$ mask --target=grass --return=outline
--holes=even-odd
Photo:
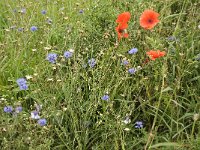
[[[24,1],[2,0],[0,4],[0,99],[1,114],[0,127],[1,132],[0,139],[0,146],[2,150],[28,150],[52,149],[59,150],[104,150],[119,150],[146,149],[171,150],[175,149],[188,150],[199,150],[200,138],[200,124],[198,116],[200,112],[200,61],[198,61],[200,45],[199,27],[200,23],[199,12],[200,3],[196,0],[167,0],[163,1],[137,0],[98,0],[85,0],[80,1],[76,0],[34,1]],[[131,13],[128,30],[129,38],[118,41],[115,29],[116,25],[115,21],[118,14],[127,11]],[[152,30],[146,30],[140,27],[139,20],[141,13],[147,9],[152,9],[159,13],[160,23]],[[34,110],[36,104],[43,105],[39,115],[47,120],[47,125],[43,127],[39,126],[36,120],[30,118],[30,113]],[[160,49],[168,54],[164,57],[144,63],[147,58],[146,52],[153,49]],[[28,75],[32,78],[28,79],[28,90],[20,90],[15,80]],[[16,115],[4,112],[4,106],[10,106],[15,107],[20,105],[23,107],[23,111]],[[47,54],[54,52],[59,56],[56,63],[52,64],[46,60]],[[63,53],[70,49],[74,49],[73,56],[69,59],[63,58]],[[83,67],[93,57],[96,61],[95,68]],[[143,67],[133,75],[128,73],[128,69],[137,66]],[[126,52],[135,46],[139,51],[133,56]],[[140,129],[134,128],[136,121],[142,121],[145,126]],[[105,94],[109,94],[109,101],[104,101],[100,98]],[[130,65],[124,66],[120,63],[124,59],[128,60]],[[31,26],[37,26],[38,30],[34,32],[29,31]],[[123,123],[126,117],[130,118],[131,122],[127,124]],[[42,15],[41,10],[46,10],[48,14]],[[20,12],[23,8],[27,9],[25,13]],[[172,35],[176,40],[168,40]],[[22,32],[17,30],[23,28]],[[83,13],[78,12],[83,9]]]

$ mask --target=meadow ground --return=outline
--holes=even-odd
[[[0,0],[0,7],[0,133],[0,146],[2,150],[45,150],[49,149],[56,150],[141,150],[145,149],[166,150],[200,150],[200,123],[199,118],[200,106],[200,0],[25,0]],[[145,29],[140,23],[141,14],[149,9],[159,13],[158,21],[152,29]],[[122,23],[116,20],[122,12],[130,12],[131,18]],[[164,53],[154,54],[147,53],[151,50],[159,50]],[[152,20],[147,21],[151,24]],[[119,40],[118,36],[122,36]]]

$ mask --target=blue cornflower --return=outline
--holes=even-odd
[[[128,60],[122,60],[122,65],[128,65],[129,64]]]
[[[100,99],[107,101],[108,101],[109,97],[109,95],[105,94],[107,95],[102,96],[102,98]]]
[[[27,90],[28,89],[28,85],[26,84],[22,84],[24,85],[20,85],[20,90]]]
[[[143,128],[143,122],[141,121],[137,121],[135,124],[135,128]]]
[[[41,12],[44,16],[47,12],[46,10],[42,10]]]
[[[17,113],[20,113],[22,110],[22,106],[17,106],[15,109],[16,114]]]
[[[85,11],[82,10],[80,10],[79,13],[81,14]]]
[[[128,69],[128,71],[130,74],[134,74],[136,71],[136,69],[135,68],[132,68]]]
[[[37,121],[40,126],[45,126],[47,122],[47,120],[43,118],[44,119],[40,119]]]
[[[65,51],[64,53],[64,57],[68,59],[68,58],[72,57],[73,53],[69,51]]]
[[[96,64],[96,62],[94,58],[92,58],[88,60],[88,63],[91,68],[93,68]]]
[[[28,88],[27,82],[25,78],[20,78],[18,79],[17,79],[16,83],[17,81],[17,83],[20,88],[20,90],[27,90]]]
[[[20,78],[18,79],[17,80],[17,84],[20,85],[26,84],[27,82],[25,78]]]
[[[13,111],[13,107],[11,106],[5,106],[4,108],[4,112],[9,113],[11,113]]]
[[[130,54],[134,54],[138,52],[138,49],[137,48],[133,48],[127,52]]]
[[[38,111],[32,111],[31,114],[31,118],[34,119],[39,119],[40,118],[39,113]]]
[[[56,63],[57,55],[58,54],[53,53],[49,53],[46,59],[50,62],[52,63]]]
[[[32,26],[30,29],[33,33],[35,31],[39,29],[36,27],[36,26]]]

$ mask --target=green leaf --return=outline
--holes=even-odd
[[[163,88],[162,92],[165,92],[173,90],[172,88],[168,87],[164,89]]]
[[[178,147],[182,146],[177,143],[171,142],[165,142],[163,143],[159,143],[152,146],[150,146],[150,149],[154,148],[163,147]]]

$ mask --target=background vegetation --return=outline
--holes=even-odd
[[[0,109],[0,146],[2,150],[38,150],[42,149],[85,150],[128,150],[157,149],[170,150],[175,149],[190,150],[199,150],[200,140],[200,124],[198,117],[200,110],[200,18],[200,0],[78,0],[19,0],[0,0]],[[130,35],[128,39],[123,39],[118,43],[115,29],[116,25],[115,21],[118,15],[128,10],[131,14],[128,31]],[[160,23],[151,31],[144,30],[139,24],[139,17],[145,9],[152,9],[160,14]],[[40,116],[47,119],[47,125],[43,127],[39,126],[36,121],[30,118],[31,111],[35,110],[35,104],[42,105]],[[145,64],[147,57],[146,50],[159,49],[167,52],[166,56]],[[28,83],[29,89],[21,92],[15,80],[26,76]],[[14,107],[20,105],[24,108],[18,115],[4,112],[4,107],[9,105]],[[53,52],[59,55],[55,65],[46,60],[47,54]],[[63,58],[63,53],[70,49],[74,49],[73,57],[69,59]],[[127,69],[139,66],[143,67],[133,75],[129,74]],[[95,58],[96,64],[93,68],[86,65],[91,58]],[[134,55],[126,53],[135,46],[139,51]],[[135,128],[136,121],[143,121],[144,128]],[[109,100],[105,101],[101,99],[104,94],[109,94]],[[125,58],[129,63],[126,67],[120,63]],[[39,29],[34,32],[30,31],[31,26],[35,26]],[[131,122],[123,123],[128,117]],[[42,14],[41,10],[46,10],[46,14]]]

